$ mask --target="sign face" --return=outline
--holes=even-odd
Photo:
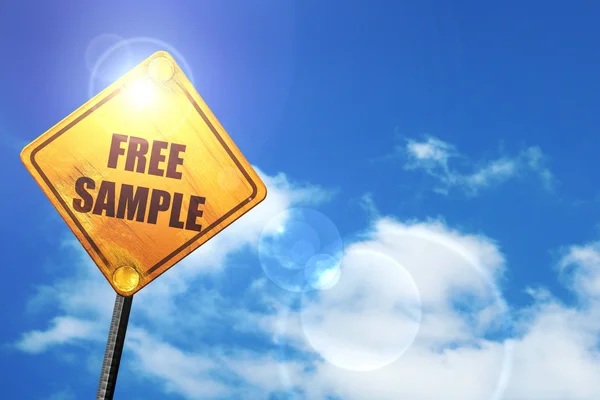
[[[214,116],[172,57],[167,52],[157,52],[24,148],[21,154],[22,161],[117,293],[127,296],[135,293],[262,201],[266,196],[266,187]]]

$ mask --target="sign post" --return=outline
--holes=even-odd
[[[125,297],[117,294],[116,298],[108,337],[96,399],[99,400],[112,400],[114,395],[119,367],[125,339],[130,312],[132,304],[133,296]]]
[[[24,148],[20,155],[24,164],[118,295],[98,395],[112,398],[133,295],[261,202],[268,195],[265,185],[223,128],[171,55],[161,51],[152,55]]]

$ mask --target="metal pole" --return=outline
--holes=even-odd
[[[132,304],[133,296],[125,297],[117,294],[116,297],[104,359],[102,367],[98,390],[96,400],[112,400],[114,395],[119,367],[124,344],[129,317]]]

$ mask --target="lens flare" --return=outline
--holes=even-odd
[[[180,52],[168,43],[151,37],[136,37],[117,41],[118,37],[114,35],[106,35],[95,39],[90,44],[90,49],[86,57],[89,63],[93,62],[90,79],[88,85],[88,96],[91,98],[111,84],[153,53],[160,51],[166,51],[173,55],[179,65],[192,84],[194,84],[194,74],[186,60]],[[147,75],[155,84],[155,91],[160,88],[156,85],[167,84],[174,76],[174,67],[167,58],[158,57],[148,66]],[[147,89],[136,90],[132,96],[132,111],[140,111],[152,104],[157,106],[158,102],[144,99],[143,94]],[[166,137],[180,129],[185,122],[188,115],[195,109],[191,106],[174,110],[180,117],[178,122],[173,124],[170,130],[163,131]],[[111,127],[105,122],[103,113],[99,112],[93,114],[108,131]],[[156,98],[162,97],[163,95],[157,95]],[[163,101],[162,106],[166,105]]]
[[[156,95],[155,88],[153,83],[148,77],[143,77],[135,81],[125,89],[130,102],[137,110],[141,110],[152,104],[153,101]]]
[[[327,291],[304,294],[301,315],[303,330],[308,343],[328,362],[341,368],[354,371],[369,371],[381,368],[397,360],[412,344],[419,330],[421,319],[421,305],[419,292],[410,274],[395,260],[379,252],[360,250],[349,250],[342,260],[343,273],[334,287]]]
[[[339,266],[339,261],[343,253],[343,243],[338,230],[330,219],[318,211],[307,208],[295,208],[283,212],[274,217],[267,225],[263,231],[259,240],[258,251],[261,265],[267,277],[280,287],[289,291],[298,292],[325,288],[333,282]]]
[[[325,290],[330,289],[336,285],[339,281],[341,276],[340,262],[336,258],[326,254],[318,254],[310,258],[304,271],[305,273],[305,277],[309,285],[315,289],[320,290]]]

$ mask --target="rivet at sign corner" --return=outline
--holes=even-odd
[[[140,279],[139,273],[132,267],[128,266],[124,266],[117,269],[113,274],[113,282],[116,287],[120,290],[125,292],[129,292],[133,290],[138,286]]]
[[[154,59],[149,63],[148,68],[148,72],[151,78],[161,81],[165,82],[169,80],[173,77],[174,73],[174,67],[171,61],[165,57],[161,56]]]

